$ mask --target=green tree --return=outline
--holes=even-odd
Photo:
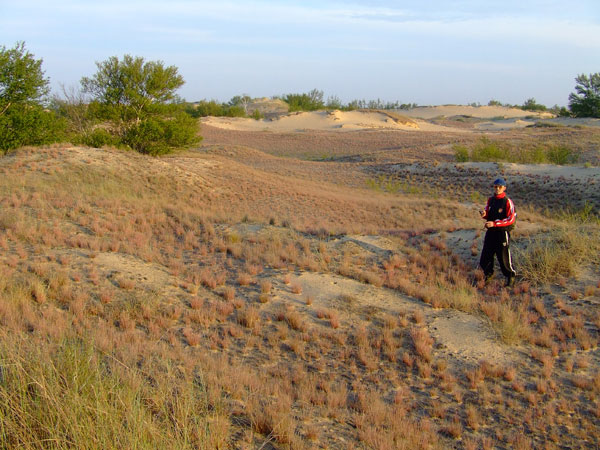
[[[335,96],[329,96],[326,105],[327,109],[334,110],[340,110],[344,107],[339,97]]]
[[[8,49],[4,46],[0,47],[0,151],[4,152],[25,145],[37,145],[56,141],[62,137],[63,123],[55,117],[53,113],[44,109],[44,102],[49,90],[49,80],[45,78],[42,68],[42,59],[36,59],[30,52],[26,50],[24,42],[18,42],[14,48]]]
[[[309,92],[301,94],[288,94],[282,99],[288,103],[290,112],[303,111],[313,111],[325,108],[323,100],[323,91],[314,89]]]
[[[546,111],[547,109],[546,105],[538,104],[535,98],[529,98],[529,99],[525,101],[523,105],[522,104],[521,109],[529,111]]]
[[[575,78],[576,83],[575,92],[569,95],[569,109],[575,117],[589,117],[600,118],[600,73],[595,73],[588,76],[581,74]]]
[[[125,55],[121,61],[116,55],[102,62],[97,62],[97,73],[92,77],[83,77],[81,81],[83,92],[91,95],[95,105],[91,105],[97,116],[110,122],[112,132],[120,142],[140,152],[155,155],[167,153],[178,147],[186,147],[198,142],[199,138],[196,133],[197,121],[187,116],[183,116],[184,107],[175,92],[185,83],[175,66],[166,67],[162,61],[145,61],[144,58]]]
[[[244,114],[248,114],[248,107],[252,101],[251,97],[247,94],[243,94],[240,96],[234,96],[229,102],[229,106],[235,106],[243,108]]]

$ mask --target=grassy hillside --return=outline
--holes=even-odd
[[[509,291],[499,278],[486,286],[476,265],[483,235],[472,202],[446,194],[442,188],[390,191],[368,187],[378,167],[331,161],[302,161],[232,144],[208,145],[204,149],[157,159],[115,150],[60,146],[21,149],[0,159],[0,448],[378,448],[468,448],[593,447],[600,430],[599,275],[597,267],[600,228],[593,218],[578,216],[542,217],[532,205],[521,209],[522,227],[516,234],[516,255],[526,277]]]

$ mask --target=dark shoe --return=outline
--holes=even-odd
[[[515,277],[508,277],[506,283],[505,287],[513,287],[515,284]]]

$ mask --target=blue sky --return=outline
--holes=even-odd
[[[421,105],[486,103],[491,99],[518,105],[531,97],[546,105],[566,105],[577,74],[600,72],[600,0],[548,1],[507,0],[357,1],[266,1],[111,0],[97,1],[56,0],[0,0],[0,44],[10,48],[21,39],[35,56],[44,60],[43,67],[56,91],[59,85],[77,86],[82,76],[92,76],[96,69],[95,63],[114,55],[131,54],[177,66],[186,83],[178,93],[189,101],[205,98],[225,101],[242,92],[257,97],[307,91],[317,88],[346,102],[358,98],[417,103]]]

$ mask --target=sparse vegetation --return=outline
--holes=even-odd
[[[87,447],[188,448],[337,448],[341,443],[348,448],[476,448],[544,446],[585,447],[598,431],[598,337],[600,317],[591,305],[598,292],[598,226],[593,195],[584,208],[544,212],[537,188],[561,208],[572,202],[543,176],[530,178],[518,207],[525,226],[515,232],[515,260],[520,277],[513,288],[505,288],[501,278],[486,283],[476,265],[482,237],[471,203],[485,201],[484,192],[490,181],[489,173],[470,172],[453,163],[449,144],[476,145],[476,137],[402,133],[405,144],[390,144],[389,133],[369,132],[371,142],[381,138],[380,149],[367,153],[363,134],[324,136],[335,158],[325,162],[301,161],[306,134],[269,136],[275,143],[269,154],[254,149],[255,135],[230,133],[235,143],[208,142],[201,152],[181,153],[157,160],[133,152],[65,146],[20,149],[0,161],[0,447],[47,448]],[[499,143],[520,139],[533,146],[554,136],[581,134],[586,146],[596,138],[590,130],[527,129]],[[552,260],[569,259],[572,272],[557,270],[559,280],[544,279]],[[567,192],[588,192],[578,184],[560,180]],[[548,248],[548,263],[534,252],[536,248]],[[335,159],[360,154],[361,160]]]

